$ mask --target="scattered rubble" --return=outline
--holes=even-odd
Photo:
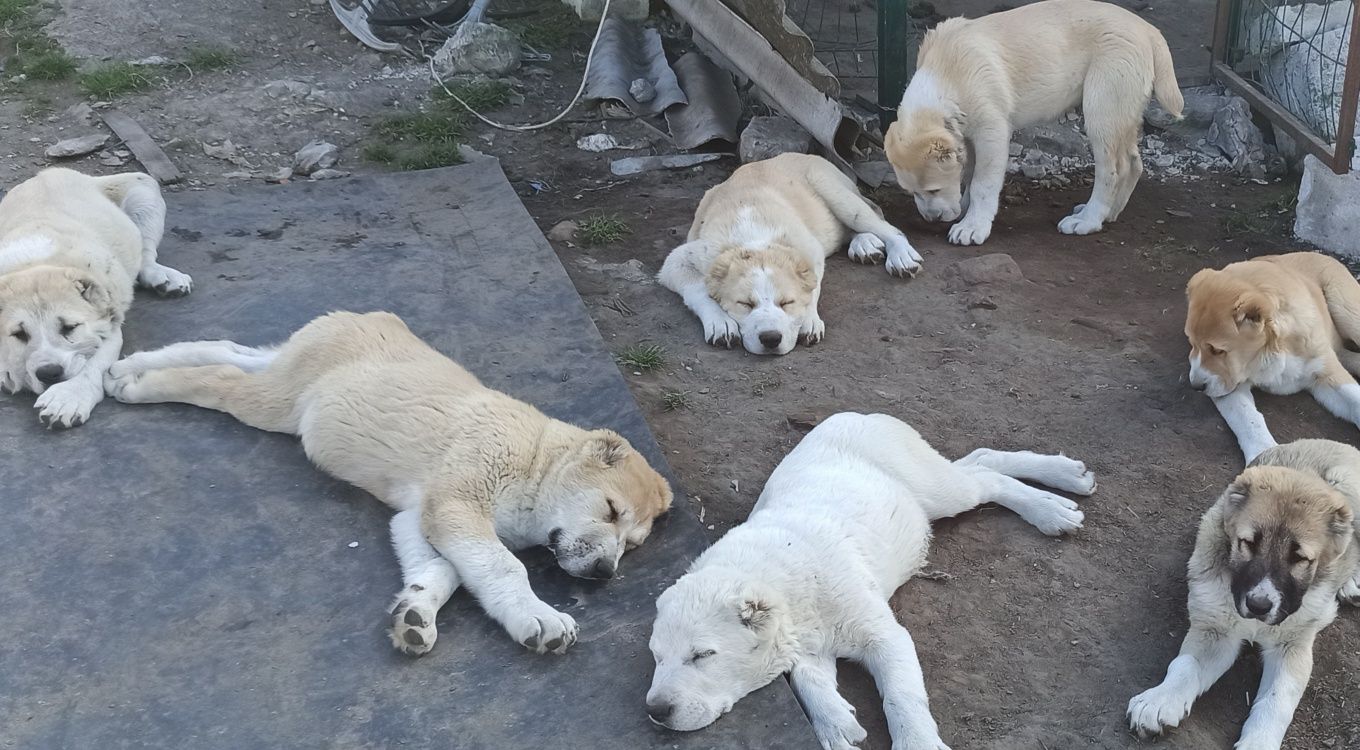
[[[253,168],[249,161],[239,153],[238,147],[229,139],[225,139],[219,144],[202,143],[202,149],[204,154],[210,157],[226,161],[241,167]]]
[[[783,153],[808,153],[811,149],[813,141],[812,135],[794,120],[781,116],[759,116],[753,118],[741,134],[738,153],[741,161],[747,163],[767,159]]]
[[[58,142],[47,148],[45,152],[46,156],[53,159],[68,158],[86,155],[101,149],[108,140],[108,135],[102,134],[91,134],[83,136],[65,139]]]
[[[297,151],[294,157],[292,168],[293,173],[304,176],[311,175],[319,170],[328,170],[338,162],[339,150],[337,146],[328,142],[320,141],[313,141]]]

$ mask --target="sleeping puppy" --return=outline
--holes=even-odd
[[[1160,31],[1136,15],[1109,3],[1086,0],[1045,0],[973,20],[960,18],[946,20],[928,33],[920,46],[916,71],[904,93],[896,118],[885,135],[885,151],[902,188],[912,194],[923,219],[950,222],[963,217],[949,232],[949,242],[964,245],[982,244],[990,235],[1006,173],[1013,130],[1055,119],[1078,105],[1082,106],[1095,167],[1095,183],[1091,198],[1058,223],[1061,233],[1084,235],[1102,230],[1104,222],[1117,220],[1143,171],[1138,145],[1143,113],[1152,92],[1167,111],[1179,118],[1183,103],[1168,46]]]
[[[1245,640],[1259,644],[1264,664],[1263,677],[1235,750],[1278,750],[1310,678],[1315,636],[1336,617],[1339,599],[1355,605],[1360,599],[1360,556],[1355,518],[1360,509],[1360,450],[1327,440],[1301,440],[1266,450],[1230,486],[1203,517],[1188,568],[1190,628],[1162,683],[1131,699],[1127,715],[1132,729],[1146,738],[1178,725],[1189,713],[1195,699],[1210,688],[1234,663]]]
[[[181,402],[223,411],[256,428],[298,435],[308,456],[318,467],[371,493],[395,511],[389,528],[405,584],[394,603],[390,634],[395,647],[414,656],[428,652],[437,641],[436,614],[458,587],[466,587],[514,640],[534,652],[564,652],[578,637],[575,619],[539,599],[530,587],[526,569],[510,550],[547,545],[565,572],[583,578],[613,578],[624,553],[646,540],[656,517],[668,510],[673,497],[669,485],[625,439],[610,430],[588,430],[550,418],[532,406],[483,385],[475,376],[417,338],[396,315],[333,313],[312,321],[278,347],[255,348],[224,341],[185,342],[127,357],[109,369],[109,394],[126,403]]]
[[[738,339],[751,354],[785,355],[800,341],[810,345],[820,341],[826,329],[817,309],[826,259],[846,244],[847,229],[857,233],[849,242],[849,257],[860,262],[872,262],[885,256],[888,273],[897,276],[915,276],[922,260],[903,234],[883,219],[881,210],[861,195],[852,180],[819,156],[785,154],[738,168],[729,179],[706,192],[697,209],[686,243],[671,252],[658,275],[659,283],[678,294],[702,322],[708,343],[729,347]]]
[[[646,700],[650,719],[671,729],[689,731],[709,726],[744,696],[786,673],[821,743],[828,750],[848,750],[867,736],[850,704],[836,691],[836,660],[843,658],[863,662],[879,686],[894,748],[947,750],[929,708],[922,672],[911,637],[897,619],[887,600],[924,565],[933,520],[951,517],[992,501],[1010,509],[1046,534],[1059,535],[1081,527],[1083,516],[1073,501],[1024,484],[1022,478],[1086,496],[1095,490],[1094,476],[1079,462],[1065,457],[981,449],[953,463],[939,454],[911,427],[891,416],[843,413],[828,418],[809,433],[772,473],[749,519],[723,537],[697,559],[686,574],[660,596],[650,642],[656,669]]]
[[[157,249],[163,233],[165,205],[156,180],[140,172],[93,178],[67,169],[47,169],[8,192],[0,202],[0,389],[16,393],[24,388],[38,395],[35,405],[44,424],[50,427],[71,427],[84,423],[103,396],[104,371],[118,358],[122,343],[121,325],[133,298],[134,281],[169,297],[189,293],[191,277],[157,263]]]
[[[1360,370],[1360,285],[1341,262],[1320,253],[1300,252],[1233,263],[1220,270],[1203,269],[1187,285],[1188,307],[1185,331],[1191,345],[1189,377],[1192,386],[1210,396],[1239,442],[1246,463],[1250,463],[1260,452],[1276,444],[1253,400],[1252,387],[1286,396],[1307,389],[1330,413],[1360,426],[1360,388],[1353,374]]]

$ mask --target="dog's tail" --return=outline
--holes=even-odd
[[[144,252],[151,252],[152,258],[163,236],[166,207],[159,185],[154,178],[144,173],[133,172],[95,178],[102,193],[132,219],[142,236]]]
[[[1171,53],[1164,37],[1160,32],[1153,30],[1152,48],[1153,56],[1153,89],[1156,99],[1162,107],[1178,119],[1183,116],[1184,100],[1178,84]]]

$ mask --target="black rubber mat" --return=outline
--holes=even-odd
[[[624,558],[620,577],[603,585],[568,577],[541,551],[525,555],[535,592],[579,621],[580,641],[565,656],[536,656],[511,641],[462,590],[441,612],[436,649],[419,659],[399,655],[388,642],[386,608],[400,587],[400,573],[388,542],[388,511],[372,498],[313,469],[292,437],[255,431],[222,414],[179,405],[128,407],[106,399],[85,426],[63,433],[43,430],[28,394],[0,399],[0,748],[155,748],[235,750],[313,748],[580,748],[815,748],[815,738],[783,679],[753,696],[705,731],[681,735],[650,725],[643,705],[653,663],[647,648],[655,598],[706,544],[682,494],[646,545]],[[188,339],[227,338],[254,344],[274,343],[327,310],[390,310],[402,316],[415,332],[495,386],[576,424],[618,429],[665,472],[665,461],[564,270],[493,160],[448,169],[310,184],[174,194],[161,259],[196,278],[192,296],[168,301],[140,293],[126,325],[127,352]]]

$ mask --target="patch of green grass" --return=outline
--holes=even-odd
[[[662,391],[662,403],[666,411],[673,411],[684,408],[689,408],[692,404],[689,392],[672,389],[667,389]]]
[[[99,66],[82,73],[79,77],[80,86],[88,94],[100,99],[107,99],[123,94],[144,90],[152,87],[155,83],[143,66],[135,66],[125,62],[117,62]]]
[[[205,46],[191,49],[185,57],[183,61],[186,66],[195,73],[231,69],[240,61],[240,55],[236,51],[223,47]]]
[[[497,108],[509,101],[512,90],[510,85],[501,81],[481,81],[452,85],[450,91],[474,110],[482,111]],[[453,109],[455,111],[462,111],[462,107],[441,88],[436,88],[433,95],[437,110]]]
[[[37,6],[36,0],[0,0],[0,26],[7,26],[25,20]]]
[[[51,49],[37,53],[23,56],[19,59],[18,66],[22,73],[33,79],[47,81],[66,80],[77,70],[77,61],[61,49]]]
[[[430,103],[426,111],[400,114],[381,119],[370,128],[370,135],[374,140],[362,149],[365,159],[401,170],[414,170],[440,167],[463,163],[459,146],[468,129],[468,122],[462,107],[437,88],[431,95]]]
[[[381,120],[373,129],[374,134],[397,141],[407,141],[426,144],[445,143],[457,143],[466,132],[466,122],[460,118],[437,112],[395,115]]]
[[[503,22],[504,26],[517,34],[524,45],[540,50],[556,50],[567,46],[581,26],[581,21],[574,11],[561,2],[554,2],[535,15],[519,19],[507,19]]]
[[[614,215],[597,214],[578,221],[576,237],[584,246],[598,246],[617,242],[632,233],[631,227],[623,220]]]
[[[364,159],[376,163],[390,165],[396,161],[398,157],[396,150],[388,144],[384,143],[372,143],[364,146],[361,153]]]
[[[436,143],[434,144],[421,144],[399,154],[393,164],[397,169],[406,171],[435,168],[454,165],[462,163],[463,159],[457,143]]]
[[[660,367],[665,363],[666,352],[663,347],[653,344],[639,344],[628,347],[616,355],[616,360],[620,365],[639,371],[649,371]]]

